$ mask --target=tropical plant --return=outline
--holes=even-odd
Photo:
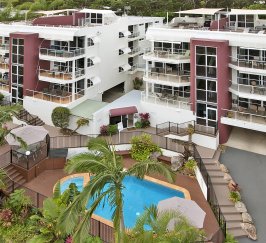
[[[132,158],[138,161],[144,161],[148,159],[152,153],[158,152],[158,153],[162,154],[160,147],[154,143],[152,141],[151,135],[147,134],[141,134],[143,135],[131,137],[133,138],[131,140],[131,145],[132,145],[130,153]]]
[[[239,192],[237,191],[230,191],[229,194],[229,200],[235,203],[239,201],[241,201],[241,196]]]
[[[2,102],[5,96],[1,93],[0,94],[0,102]]]
[[[197,163],[195,159],[193,157],[189,157],[188,161],[186,163],[185,161],[184,168],[187,174],[188,173],[190,175],[195,176],[195,169],[197,165]]]
[[[71,114],[69,109],[66,107],[56,107],[52,112],[51,119],[52,117],[52,121],[54,125],[55,126],[61,128],[62,130],[66,129],[69,125],[70,117]]]
[[[0,206],[1,206],[3,202],[9,195],[9,194],[6,190],[6,186],[5,179],[7,176],[6,172],[1,168],[0,169]]]
[[[205,234],[204,231],[198,229],[189,224],[189,223],[179,212],[170,210],[159,213],[157,208],[154,204],[148,208],[146,208],[143,214],[137,218],[136,224],[133,229],[124,234],[124,238],[125,242],[140,243],[138,242],[161,243],[169,243],[176,242],[174,243],[197,242],[203,242]],[[169,222],[174,219],[175,223],[173,229],[169,229]]]
[[[142,128],[146,128],[150,126],[150,120],[149,122],[150,116],[150,114],[148,113],[141,113],[139,114],[141,125]]]
[[[76,126],[75,130],[73,130],[73,134],[74,133],[81,127],[84,126],[89,125],[89,119],[81,117],[76,121],[77,128]]]
[[[100,128],[100,135],[103,136],[107,136],[108,135],[107,126],[108,125],[102,125]]]
[[[110,135],[110,136],[114,135],[118,133],[118,128],[117,124],[113,124],[115,125],[102,125],[100,128],[100,135],[102,136],[106,136]]]
[[[141,121],[136,121],[135,123],[135,127],[138,128],[142,128],[142,124]]]
[[[126,170],[124,168],[122,157],[116,154],[113,147],[105,140],[101,138],[93,138],[88,143],[89,153],[85,153],[74,156],[67,163],[65,169],[68,173],[89,173],[94,174],[89,183],[85,186],[83,190],[68,207],[59,219],[59,227],[64,229],[67,233],[71,235],[74,231],[73,238],[75,242],[83,242],[85,236],[88,232],[90,228],[90,219],[94,211],[100,202],[107,203],[107,201],[114,210],[112,217],[115,230],[115,241],[121,243],[122,241],[121,234],[124,230],[124,222],[123,207],[124,203],[122,189],[124,188],[123,181],[126,176],[132,175],[142,179],[144,178],[145,174],[151,174],[158,173],[165,176],[168,181],[173,182],[174,176],[169,167],[160,162],[147,160],[140,162],[136,162],[133,166]],[[80,220],[80,215],[78,212],[86,210],[87,202],[92,199],[93,202]],[[103,189],[106,185],[108,185],[108,189],[104,190]]]
[[[139,90],[140,90],[140,89],[143,84],[143,79],[138,77],[136,77],[133,81],[133,83],[134,89]]]

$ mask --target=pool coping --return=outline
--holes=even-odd
[[[167,182],[148,176],[144,176],[144,180],[146,180],[163,186],[176,190],[181,191],[184,195],[185,199],[190,200],[192,199],[188,190],[184,188]],[[64,183],[67,180],[71,178],[83,177],[84,178],[83,183],[83,187],[85,187],[88,183],[90,180],[91,173],[76,173],[68,176],[66,176],[64,177],[59,180],[60,184]],[[113,222],[102,217],[96,214],[92,214],[92,219],[97,220],[111,227],[114,227]],[[54,190],[57,183],[54,185],[53,192]]]

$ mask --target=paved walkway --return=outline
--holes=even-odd
[[[266,229],[265,225],[266,219],[266,175],[266,156],[237,149],[228,147],[225,152],[221,155],[220,160],[223,163],[228,167],[233,178],[240,186],[241,190],[241,195],[245,204],[246,204],[248,211],[254,219],[257,230],[258,235],[258,239],[257,243],[266,243]],[[250,243],[255,241],[250,240],[245,238],[239,240],[239,243]],[[263,148],[266,150],[266,147]]]

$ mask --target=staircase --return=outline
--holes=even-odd
[[[234,205],[228,198],[229,194],[229,190],[227,186],[227,181],[223,179],[224,175],[224,174],[220,169],[220,168],[215,161],[218,161],[221,153],[218,149],[214,155],[212,159],[202,159],[211,181],[220,207],[221,211],[225,218],[226,222],[226,224],[227,232],[231,234],[236,238],[246,237],[247,236],[246,232],[242,229],[240,223],[242,223],[242,219],[241,214],[236,209]]]
[[[42,126],[46,124],[37,116],[31,114],[26,110],[23,108],[16,117],[20,120],[25,122],[29,125],[38,126]]]
[[[17,170],[14,166],[10,164],[6,167],[4,169],[7,175],[7,179],[6,177],[5,182],[7,187],[7,191],[10,192],[11,192],[17,188],[21,185],[22,185],[27,181],[24,178]],[[14,181],[15,183],[15,184],[13,183]]]

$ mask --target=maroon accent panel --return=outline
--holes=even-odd
[[[218,28],[218,23],[219,21],[219,29],[221,30],[226,28],[226,25],[228,22],[229,21],[228,18],[223,18],[218,21],[213,21],[212,21],[210,26],[210,30],[217,30]]]
[[[78,24],[78,20],[85,17],[85,14],[83,13],[74,13],[73,15],[63,16],[57,16],[41,17],[34,19],[32,23],[34,25],[56,25],[54,26],[60,25],[65,26],[63,25],[72,26],[77,26]]]
[[[39,37],[37,33],[28,33],[16,32],[18,33],[14,33],[10,34],[10,45],[12,45],[13,38],[17,38],[24,39],[24,64],[23,85],[23,94],[25,95],[26,93],[26,89],[35,90],[37,87],[38,81],[38,77],[39,55],[39,48],[42,41]],[[12,52],[10,52],[10,58],[12,61]],[[12,51],[12,46],[11,49]]]
[[[201,46],[216,47],[217,49],[217,91],[217,105],[218,127],[220,135],[220,143],[225,143],[228,139],[230,134],[231,128],[227,126],[220,123],[222,113],[222,109],[231,109],[232,103],[232,97],[229,91],[230,83],[230,70],[228,66],[230,54],[230,49],[228,40],[222,40],[200,39],[191,39],[190,51],[191,55],[190,59],[191,61],[191,99],[193,111],[197,110],[195,106],[196,104],[196,66],[195,53],[197,45]]]
[[[132,107],[125,107],[121,108],[113,109],[110,110],[110,117],[120,116],[124,115],[133,114],[138,112],[137,108],[134,106],[130,106]]]

